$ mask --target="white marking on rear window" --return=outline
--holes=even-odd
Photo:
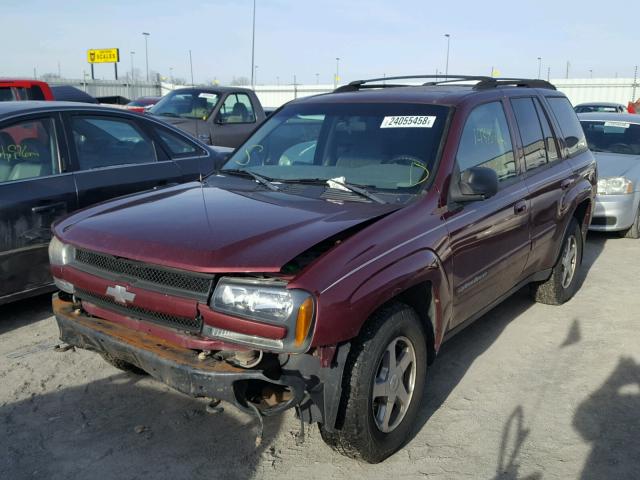
[[[630,123],[629,122],[617,121],[606,121],[604,124],[605,127],[613,127],[622,128],[626,129],[630,127]]]
[[[385,116],[379,128],[432,128],[436,120],[436,116]]]

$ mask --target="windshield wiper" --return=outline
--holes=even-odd
[[[255,173],[249,170],[235,169],[229,169],[225,170],[220,170],[219,173],[222,174],[227,174],[241,176],[249,176],[259,183],[265,186],[273,191],[279,191],[280,189],[278,186],[271,182],[268,178]]]
[[[370,192],[364,187],[359,185],[341,181],[334,179],[311,178],[307,179],[298,179],[292,180],[286,179],[278,180],[284,183],[306,183],[311,184],[324,185],[328,188],[331,188],[328,183],[329,181],[342,187],[347,190],[380,204],[384,204],[388,203],[376,195]]]

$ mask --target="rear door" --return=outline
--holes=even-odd
[[[51,236],[50,229],[52,222],[77,208],[76,192],[72,174],[66,170],[66,153],[64,142],[60,142],[57,133],[61,131],[61,125],[57,114],[26,116],[18,120],[10,120],[0,125],[0,304],[12,295],[46,286],[52,282],[49,270],[47,248]]]
[[[564,222],[563,218],[566,214],[566,206],[563,200],[565,193],[572,183],[572,171],[566,163],[562,161],[558,143],[550,124],[549,119],[538,97],[529,96],[518,98],[512,98],[510,102],[519,132],[520,155],[523,160],[525,171],[525,183],[529,191],[529,199],[531,203],[531,225],[532,249],[526,269],[529,275],[552,267],[555,260],[555,248],[561,240],[564,233]]]
[[[211,141],[212,145],[237,148],[244,141],[255,128],[257,124],[256,113],[255,108],[248,94],[241,92],[235,92],[227,95],[214,118],[213,133]]]
[[[469,168],[478,166],[495,169],[499,180],[499,189],[496,195],[488,199],[467,203],[447,223],[450,235],[453,263],[454,318],[452,327],[459,324],[476,314],[513,288],[523,277],[523,272],[530,250],[529,207],[526,188],[522,180],[520,166],[514,154],[513,147],[514,142],[501,100],[476,106],[470,113],[464,127],[456,157],[456,171],[461,173]],[[456,221],[464,216],[464,220]]]
[[[181,171],[173,160],[159,155],[151,136],[133,116],[87,112],[77,113],[65,114],[65,124],[68,142],[73,153],[76,187],[77,185],[79,205],[83,207],[119,196],[145,190],[177,183],[181,176]]]

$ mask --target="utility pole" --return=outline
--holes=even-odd
[[[189,52],[189,60],[190,64],[191,80],[191,84],[193,87],[194,83],[193,68],[192,57],[192,53],[190,49]]]
[[[297,79],[295,73],[293,77],[294,95],[294,99],[298,98],[297,97]]]
[[[445,79],[448,74],[449,61],[450,45],[450,34],[446,33],[448,34],[443,35],[447,38],[446,62],[445,71]]]
[[[634,77],[632,95],[632,102],[635,102],[636,98],[636,88],[638,85],[637,78],[638,80],[638,67],[636,64],[634,71]]]
[[[550,80],[550,67],[548,67],[547,70],[547,82],[551,81]]]
[[[146,70],[146,78],[147,84],[149,81],[149,74],[148,53],[148,41],[147,41],[150,34],[150,33],[146,32],[142,32],[143,37],[144,35],[145,43],[145,50]]]
[[[565,78],[568,79],[569,77],[569,73],[570,63],[568,60],[566,63],[566,71]]]
[[[337,88],[339,80],[339,67],[340,57],[336,57],[336,71],[334,81],[334,88]]]
[[[133,83],[134,85],[134,59],[135,51],[130,51],[131,61],[131,72],[130,93],[130,97],[132,101],[134,98],[134,88]]]
[[[251,84],[252,88],[255,87],[254,79],[255,67],[255,31],[256,9],[256,0],[253,0],[253,14],[252,37],[251,60]]]

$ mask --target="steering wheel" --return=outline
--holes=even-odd
[[[410,155],[400,154],[402,155],[397,155],[388,160],[381,163],[386,164],[397,164],[409,166],[414,166],[412,165],[417,164],[426,169],[425,162],[421,159],[417,157]]]
[[[632,154],[634,153],[632,149],[628,144],[622,143],[614,143],[609,146],[609,150],[613,152],[613,153],[626,154]]]

